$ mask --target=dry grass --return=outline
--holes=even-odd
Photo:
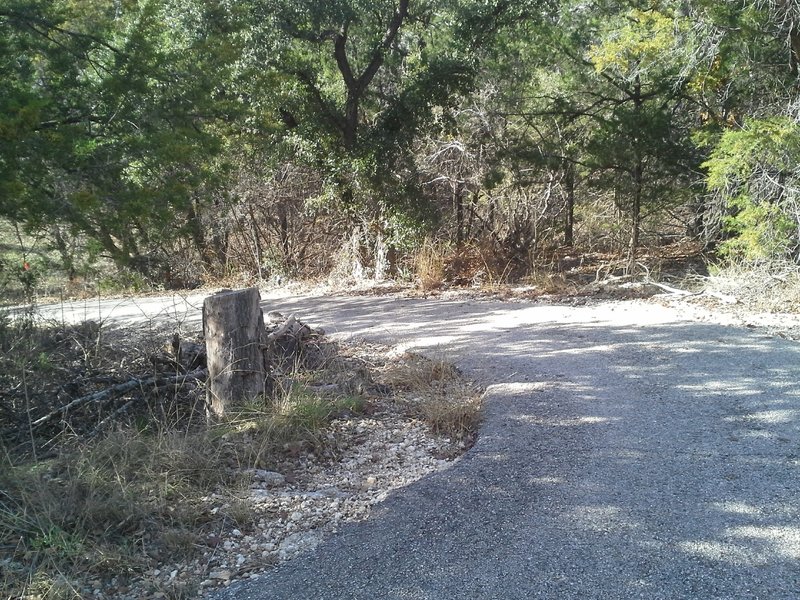
[[[493,288],[504,285],[517,278],[522,272],[518,265],[509,257],[504,249],[499,248],[490,240],[483,240],[479,243],[469,244],[450,252],[446,258],[445,276],[446,280],[456,285],[468,285],[472,287]]]
[[[290,370],[298,382],[276,398],[246,405],[221,422],[207,425],[203,408],[205,390],[200,386],[177,390],[170,386],[132,390],[130,394],[107,403],[89,403],[36,429],[30,423],[72,399],[135,376],[152,374],[159,349],[171,336],[155,327],[144,336],[126,337],[123,331],[112,335],[97,323],[70,327],[36,322],[33,318],[13,320],[0,319],[0,598],[79,598],[84,593],[72,582],[89,578],[135,579],[158,563],[190,556],[203,546],[204,534],[234,525],[244,528],[249,513],[232,499],[230,511],[210,513],[204,498],[213,492],[235,497],[249,482],[248,468],[271,466],[297,451],[321,451],[329,440],[323,432],[331,420],[346,411],[357,412],[363,408],[363,400],[351,394],[321,396],[308,391],[300,380],[311,376]],[[310,352],[318,363],[336,366],[324,350]],[[167,597],[178,597],[185,592],[172,590]],[[117,414],[120,403],[131,408]]]
[[[443,245],[429,239],[420,247],[416,254],[414,262],[414,268],[418,287],[425,292],[436,290],[442,287],[445,281],[447,248]]]
[[[4,571],[15,574],[14,579],[0,580],[0,597],[73,597],[63,583],[78,577],[133,577],[160,562],[185,559],[203,547],[204,534],[231,526],[246,528],[251,517],[246,507],[232,500],[249,484],[248,468],[269,468],[287,456],[303,451],[319,451],[328,441],[324,431],[331,419],[345,411],[358,411],[363,404],[356,398],[325,399],[297,390],[275,403],[256,403],[241,408],[227,419],[209,428],[186,432],[167,430],[154,432],[123,428],[98,440],[65,442],[57,457],[44,460],[14,458],[5,450],[0,470],[0,556],[6,562]],[[213,492],[231,496],[229,511],[211,514],[203,498]]]
[[[139,581],[157,565],[183,560],[206,548],[208,534],[235,527],[245,531],[252,517],[249,506],[236,499],[249,486],[252,468],[270,469],[310,452],[332,457],[339,451],[328,427],[333,420],[371,411],[366,397],[399,392],[401,404],[410,415],[426,420],[432,431],[471,444],[480,419],[479,395],[449,363],[409,353],[385,365],[380,356],[359,357],[358,353],[323,343],[308,350],[280,374],[285,383],[274,399],[254,401],[231,412],[223,421],[207,424],[202,407],[205,391],[201,385],[179,390],[168,387],[137,390],[107,406],[89,406],[55,418],[47,427],[30,428],[31,420],[70,400],[154,366],[153,358],[170,335],[155,327],[145,337],[126,338],[123,331],[113,335],[98,323],[69,327],[6,319],[0,321],[0,499],[0,598],[85,598],[87,580],[115,581],[117,586]],[[151,590],[172,598],[193,598],[194,590],[187,587]],[[227,496],[226,510],[212,511],[207,499],[212,494]],[[115,406],[132,401],[130,410],[116,415]],[[382,381],[371,376],[382,370]],[[97,422],[109,423],[98,431]]]
[[[456,367],[442,359],[431,359],[416,353],[406,352],[386,366],[382,375],[382,381],[404,395],[409,411],[425,421],[433,432],[469,442],[473,441],[481,420],[481,399],[480,394],[473,384],[464,379]]]
[[[711,275],[707,278],[703,278],[703,283],[707,289],[732,297],[749,310],[765,312],[781,312],[796,313],[800,312],[800,268],[797,264],[781,261],[761,262],[757,263],[729,261],[712,269]]]
[[[47,460],[24,459],[3,452],[0,487],[3,491],[0,507],[0,546],[10,567],[17,572],[17,584],[2,588],[3,593],[35,596],[35,591],[50,582],[59,590],[60,573],[71,580],[77,575],[102,578],[111,574],[122,579],[145,569],[152,561],[171,556],[192,554],[198,546],[201,532],[215,519],[203,507],[199,498],[218,487],[235,488],[243,483],[241,476],[230,467],[228,450],[207,432],[183,433],[169,430],[155,434],[126,428],[91,443],[78,440],[63,445],[57,456]]]
[[[524,283],[535,287],[537,293],[545,294],[562,295],[575,294],[578,290],[578,286],[574,283],[569,281],[563,273],[539,270],[528,276],[522,279]]]

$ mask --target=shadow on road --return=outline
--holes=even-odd
[[[250,590],[258,597],[279,596],[303,581],[298,598],[797,598],[800,551],[798,397],[798,346],[742,330],[684,321],[655,307],[648,314],[617,305],[616,310],[480,303],[436,303],[408,300],[356,298],[272,302],[268,308],[295,313],[342,336],[382,341],[450,357],[487,386],[486,419],[478,445],[450,471],[430,477],[389,499],[368,523],[351,526],[315,554],[280,568]]]

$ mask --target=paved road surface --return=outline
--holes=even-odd
[[[257,581],[233,585],[214,600],[281,599],[667,599],[800,599],[800,346],[747,330],[689,321],[673,310],[640,303],[610,303],[580,308],[491,302],[446,302],[360,297],[268,300],[268,308],[298,313],[306,321],[346,335],[404,345],[448,357],[486,385],[486,419],[477,445],[449,470],[431,476],[389,497],[366,522],[347,526],[312,553],[277,568]]]

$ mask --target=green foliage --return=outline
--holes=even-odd
[[[798,241],[797,234],[800,227],[797,210],[799,200],[795,191],[800,179],[800,126],[795,120],[785,117],[748,120],[741,129],[725,131],[704,166],[708,171],[708,187],[721,197],[729,213],[725,219],[725,227],[733,238],[725,242],[722,249],[731,256],[752,259],[787,257],[795,250]]]
[[[720,247],[721,253],[727,257],[754,262],[765,259],[770,259],[790,256],[796,245],[797,223],[784,213],[779,206],[764,203],[760,204],[753,203],[750,199],[741,196],[731,200],[729,206],[737,214],[725,217],[725,229],[734,237],[723,242]]]
[[[554,191],[580,205],[601,198],[621,212],[633,234],[669,211],[682,215],[705,205],[700,164],[708,158],[709,184],[730,208],[729,232],[742,238],[748,219],[767,218],[780,242],[769,251],[791,251],[794,236],[777,216],[792,217],[784,196],[770,200],[752,194],[757,175],[733,172],[760,151],[756,121],[766,128],[773,118],[795,119],[800,112],[794,93],[800,59],[800,13],[792,3],[695,0],[554,1],[258,0],[129,0],[114,3],[91,0],[0,0],[0,216],[30,234],[58,230],[61,238],[53,246],[70,278],[89,272],[91,264],[111,260],[124,271],[137,273],[143,286],[198,274],[220,275],[231,271],[231,237],[240,236],[239,257],[251,255],[260,275],[268,256],[295,263],[304,256],[309,236],[291,231],[308,222],[327,221],[334,239],[346,229],[398,249],[412,250],[434,229],[452,227],[455,243],[480,234],[527,257],[566,214],[552,203]],[[285,216],[274,222],[265,194],[288,166],[314,184],[274,200],[296,214],[291,228]],[[766,161],[781,174],[792,170],[793,150],[780,157],[777,146],[794,142],[772,130]],[[748,208],[741,190],[753,204],[776,203],[780,211]],[[280,244],[263,243],[276,229]],[[277,265],[276,270],[296,271],[298,264]],[[440,149],[457,146],[459,158]]]
[[[0,183],[0,215],[34,228],[54,223],[67,223],[100,243],[105,253],[120,264],[147,269],[141,260],[181,230],[175,227],[192,195],[204,187],[219,185],[219,176],[213,158],[222,148],[215,122],[233,115],[234,103],[219,95],[229,77],[225,74],[237,54],[236,18],[221,6],[208,3],[134,2],[98,7],[92,2],[5,1],[0,6],[0,36],[5,40],[0,73],[9,84],[0,95]]]
[[[678,19],[652,8],[645,10],[636,8],[623,15],[623,25],[615,28],[595,44],[590,47],[587,55],[598,73],[612,72],[617,76],[630,80],[637,75],[647,74],[656,75],[660,72],[676,68],[675,59],[681,45],[683,35],[689,28],[689,20],[685,18]]]
[[[796,168],[800,154],[800,125],[795,121],[786,117],[773,117],[764,119],[749,119],[741,129],[726,131],[703,166],[708,169],[708,184],[711,189],[724,191],[730,195],[744,191],[749,195],[767,199],[770,191],[780,191],[780,188],[756,187],[759,175],[773,173],[782,178],[791,175]]]

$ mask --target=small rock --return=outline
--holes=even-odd
[[[276,487],[284,485],[286,482],[286,478],[281,474],[273,471],[269,471],[261,469],[256,469],[254,472],[254,478],[270,487]]]
[[[287,536],[281,544],[279,549],[279,553],[282,559],[290,558],[294,555],[300,552],[311,550],[320,544],[322,540],[322,534],[314,531],[308,532],[299,532]]]

